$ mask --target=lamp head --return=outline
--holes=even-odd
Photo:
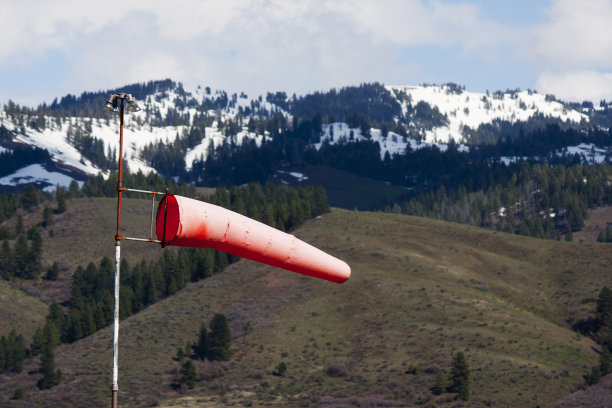
[[[117,102],[117,95],[111,95],[107,100],[104,106],[103,107],[107,110],[112,112],[116,112],[118,111]]]
[[[136,112],[141,110],[136,102],[134,97],[130,94],[128,94],[127,97],[127,102],[126,109],[131,112]]]

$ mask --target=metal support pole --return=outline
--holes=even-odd
[[[120,282],[120,245],[121,235],[120,230],[121,212],[122,179],[123,157],[123,128],[124,106],[124,99],[120,97],[120,137],[117,193],[118,194],[117,211],[117,226],[115,238],[115,249],[116,247],[115,261],[114,302],[115,300],[114,311],[113,349],[112,403],[111,408],[117,408],[118,386],[118,346],[119,324],[119,304]]]

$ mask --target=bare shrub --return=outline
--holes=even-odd
[[[436,374],[439,370],[440,372],[440,368],[438,365],[432,364],[425,367],[423,371],[428,374]]]
[[[391,407],[407,406],[404,402],[386,399],[383,395],[370,395],[372,396],[342,398],[324,397],[319,401],[319,405],[334,408],[356,407],[361,408]]]
[[[327,367],[325,371],[326,374],[332,377],[348,377],[350,374],[350,370],[347,364],[343,362],[336,362]]]
[[[265,375],[264,371],[258,370],[259,371],[255,371],[252,375],[251,373],[251,378],[258,380],[264,379]]]
[[[198,374],[198,381],[209,381],[216,378],[221,377],[228,371],[229,367],[228,362],[210,361],[196,361],[196,370]]]

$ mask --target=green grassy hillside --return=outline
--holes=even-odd
[[[0,337],[4,335],[8,335],[12,329],[16,329],[19,333],[23,334],[26,339],[30,339],[37,327],[41,326],[44,322],[44,318],[48,312],[48,305],[37,297],[27,293],[20,289],[19,286],[13,283],[0,280]]]
[[[596,296],[602,285],[612,286],[610,246],[537,240],[454,224],[398,215],[336,210],[299,228],[295,235],[349,262],[354,273],[342,286],[242,260],[219,274],[195,284],[123,321],[120,336],[120,406],[305,406],[318,405],[407,406],[422,405],[456,406],[453,393],[434,397],[431,392],[437,370],[449,371],[452,352],[464,351],[471,369],[472,395],[468,406],[546,406],[575,390],[583,381],[582,376],[598,361],[597,344],[569,330],[572,320],[588,315],[594,305],[582,301]],[[11,406],[106,406],[110,399],[112,326],[70,345],[61,345],[56,351],[56,361],[64,376],[62,384],[44,392],[35,389],[37,361],[29,362],[22,374],[4,378],[0,383],[0,405],[5,405],[17,386],[25,389],[25,399],[11,402]],[[216,312],[226,313],[232,329],[234,357],[228,364],[196,363],[201,380],[195,389],[181,394],[170,387],[181,364],[173,359],[179,346],[195,339],[198,328]],[[273,375],[280,361],[287,363],[285,376]],[[81,222],[93,234],[103,226]],[[112,249],[112,224],[109,242],[104,244]]]

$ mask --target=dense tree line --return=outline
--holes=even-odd
[[[412,215],[432,217],[543,238],[558,238],[561,233],[581,229],[587,216],[587,208],[595,206],[610,205],[612,201],[612,187],[608,181],[612,175],[612,167],[608,165],[592,166],[579,164],[569,167],[558,165],[550,167],[536,164],[520,163],[513,167],[513,171],[492,172],[487,175],[491,177],[487,185],[470,191],[468,186],[460,184],[452,189],[442,186],[435,190],[420,194],[386,209]]]
[[[570,129],[564,130],[556,125],[551,125],[532,133],[523,133],[517,138],[501,138],[491,145],[470,146],[469,151],[459,151],[452,142],[444,152],[435,146],[414,150],[408,149],[402,154],[388,155],[381,160],[379,143],[368,141],[328,144],[324,143],[318,151],[311,146],[320,137],[322,120],[319,115],[311,119],[296,121],[292,127],[279,134],[259,148],[248,144],[239,149],[222,146],[206,158],[206,162],[194,165],[193,174],[188,176],[191,181],[198,181],[197,177],[209,185],[224,178],[223,183],[237,183],[239,177],[243,183],[249,176],[249,172],[232,171],[237,168],[244,169],[246,163],[255,167],[254,180],[273,175],[280,162],[294,165],[311,164],[323,164],[399,185],[419,189],[434,189],[443,185],[447,188],[457,185],[465,184],[469,191],[488,188],[489,173],[511,173],[516,166],[502,166],[501,158],[508,157],[520,161],[524,158],[544,164],[558,164],[568,166],[584,162],[585,158],[565,152],[564,146],[591,143],[598,145],[608,145],[612,143],[612,132],[593,129],[587,132]],[[221,169],[228,172],[221,177]]]
[[[192,197],[195,196],[195,187],[183,181],[177,182],[171,179],[165,179],[158,174],[152,172],[146,175],[140,171],[133,173],[124,163],[123,176],[123,185],[132,188],[145,190],[162,192],[167,189],[173,193]],[[74,182],[70,185],[67,194],[68,198],[87,197],[115,197],[117,193],[117,181],[118,177],[117,172],[113,172],[106,178],[100,174],[88,178],[79,189],[78,183]],[[131,196],[138,196],[138,193],[125,193]]]

